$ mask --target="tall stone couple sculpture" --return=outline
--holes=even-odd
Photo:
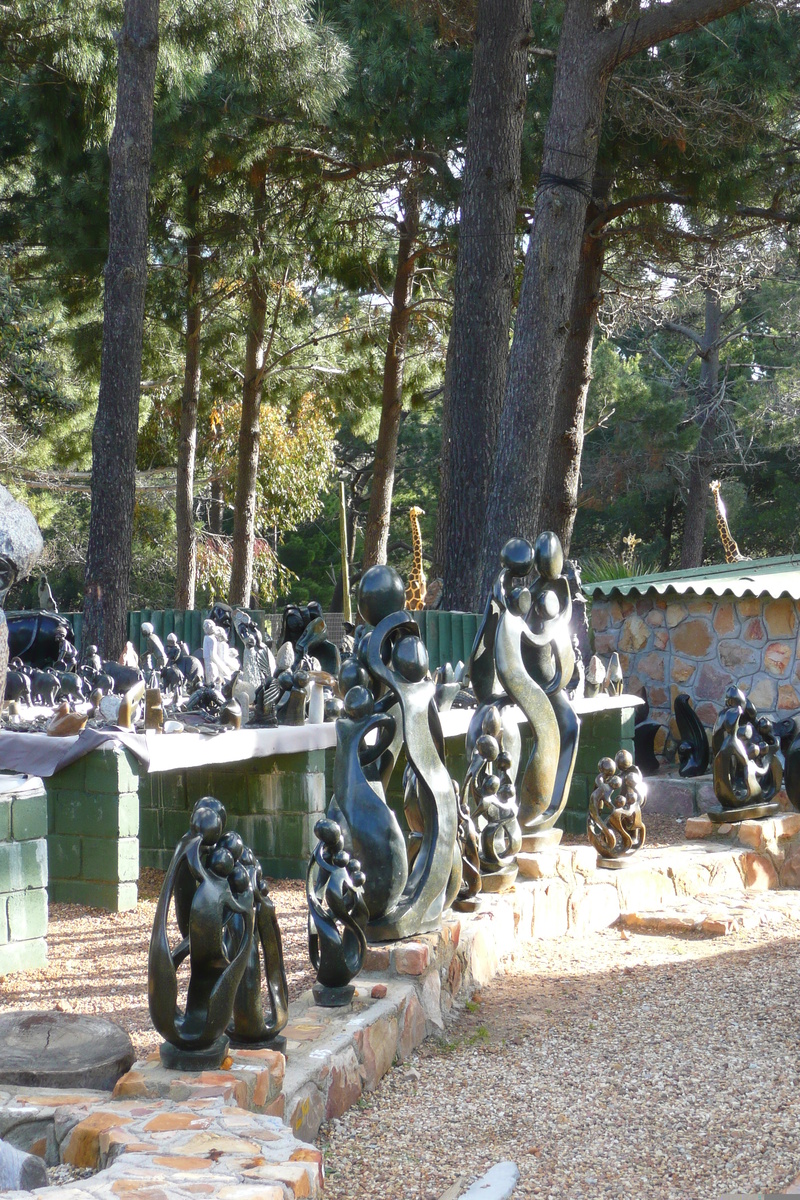
[[[565,692],[575,669],[575,652],[570,628],[572,602],[561,542],[553,532],[542,532],[533,546],[526,539],[512,538],[501,548],[501,569],[494,582],[473,647],[468,672],[479,704],[467,733],[467,758],[474,756],[489,709],[499,711],[511,779],[517,778],[522,742],[514,706],[522,710],[530,730],[532,747],[517,787],[523,851],[530,852],[559,844],[562,832],[553,828],[567,801],[578,748],[580,722]]]

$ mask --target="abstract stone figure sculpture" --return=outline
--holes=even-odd
[[[566,694],[575,670],[576,657],[571,629],[572,603],[570,581],[563,572],[564,562],[561,544],[555,533],[547,531],[539,535],[534,546],[534,566],[538,574],[531,586],[531,604],[527,619],[532,641],[526,640],[522,647],[525,666],[533,678],[545,692],[555,715],[559,737],[559,752],[557,770],[549,805],[533,824],[523,818],[527,839],[525,849],[537,849],[530,836],[551,829],[566,804],[578,750],[580,722]]]
[[[646,834],[641,812],[646,800],[647,789],[643,779],[629,751],[621,749],[613,760],[607,757],[600,760],[594,789],[590,796],[587,823],[587,836],[602,860],[612,862],[628,858],[644,845]]]
[[[189,1070],[220,1065],[230,1041],[226,1028],[240,1040],[258,1042],[273,1039],[288,1019],[287,990],[278,929],[257,861],[235,832],[225,833],[226,815],[224,807],[213,797],[203,797],[192,811],[190,829],[176,848],[161,889],[151,937],[148,970],[149,1007],[154,1026],[165,1039],[160,1053],[166,1067]],[[259,943],[264,953],[272,1014],[270,1022],[263,1020]],[[185,1010],[179,1011],[177,969],[188,956],[190,973]],[[172,898],[182,940],[172,949],[167,932],[167,921]]]
[[[781,786],[783,774],[778,752],[779,744],[769,719],[759,716],[739,688],[731,687],[726,690],[725,704],[715,725],[712,737],[714,792],[725,814],[709,813],[712,821],[738,822],[775,814],[780,807],[774,798]]]
[[[788,746],[782,738],[782,747],[784,747],[784,773],[783,784],[788,797],[794,809],[800,810],[800,732],[797,727],[797,719],[790,719],[780,724],[786,726],[786,738]],[[794,725],[794,736],[790,736],[789,721]]]
[[[370,918],[381,919],[396,906],[408,880],[408,865],[405,840],[396,816],[365,772],[366,766],[379,760],[394,739],[396,723],[392,715],[376,711],[373,695],[367,686],[355,685],[346,690],[343,716],[336,721],[337,744],[334,765],[334,795],[327,813],[341,828],[352,853],[361,863],[368,864],[369,873],[363,885],[364,898]],[[372,745],[367,745],[365,738],[373,732],[377,735]],[[367,672],[362,670],[362,676],[368,680]]]
[[[675,719],[681,739],[678,749],[679,773],[682,777],[689,778],[705,774],[708,770],[710,759],[710,748],[705,728],[693,709],[690,697],[687,693],[680,693],[675,697],[674,708]]]
[[[542,612],[536,615],[540,626],[535,634],[529,627],[526,620],[531,610],[531,591],[521,581],[531,572],[534,557],[533,547],[524,539],[511,539],[503,548],[501,555],[502,568],[493,586],[493,596],[499,611],[495,635],[494,662],[498,679],[507,697],[521,708],[527,719],[532,736],[533,746],[519,785],[519,819],[524,833],[541,831],[551,827],[557,815],[550,813],[561,751],[559,726],[553,706],[544,689],[531,673],[530,666],[538,667],[538,654],[550,644],[547,617],[555,614],[555,598],[548,593],[543,597]],[[470,737],[476,724],[473,718],[467,741],[467,750],[471,753]],[[510,773],[514,778],[513,763]],[[569,674],[573,665],[570,660]]]
[[[481,736],[477,739],[462,792],[461,807],[468,806],[479,834],[479,860],[483,891],[502,892],[512,887],[517,875],[516,856],[522,845],[522,835],[517,817],[518,809],[513,778],[509,773],[511,759],[503,747],[503,730],[499,711],[492,705],[484,715]]]
[[[358,604],[363,623],[356,631],[356,656],[341,664],[339,687],[345,694],[345,716],[337,720],[337,749],[334,770],[335,793],[327,814],[341,825],[346,848],[363,864],[366,877],[363,894],[371,917],[366,931],[369,941],[395,940],[437,928],[446,905],[460,884],[460,858],[456,850],[457,804],[452,781],[444,765],[443,738],[434,699],[435,685],[427,675],[428,659],[415,622],[403,611],[404,593],[403,581],[394,569],[380,565],[367,570],[359,583]],[[411,780],[407,782],[412,800],[408,815],[414,849],[408,851],[398,822],[385,802],[386,789],[401,745],[405,748]],[[365,734],[377,729],[375,746],[366,746]]]
[[[435,685],[428,676],[428,657],[416,623],[404,612],[385,612],[384,605],[370,606],[369,615],[381,618],[370,633],[366,654],[366,663],[372,679],[383,683],[398,702],[402,724],[403,744],[409,766],[416,776],[416,794],[422,826],[420,847],[412,865],[405,888],[394,910],[386,914],[384,921],[370,921],[370,937],[374,940],[394,940],[438,928],[443,910],[456,856],[457,813],[452,781],[444,764],[444,741],[434,699]],[[359,608],[368,621],[370,617],[364,611],[359,590]]]
[[[319,840],[310,860],[306,880],[306,889],[309,908],[308,941],[310,958],[318,976],[312,990],[315,1002],[322,1007],[340,1007],[349,1003],[355,990],[351,981],[362,969],[366,948],[365,928],[369,915],[363,896],[364,875],[357,859],[352,859],[345,849],[341,829],[335,821],[323,817],[315,824],[314,831]]]

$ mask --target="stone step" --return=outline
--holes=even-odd
[[[621,912],[620,923],[624,928],[635,932],[667,935],[698,933],[710,936],[724,936],[738,931],[767,926],[779,926],[786,923],[800,924],[800,894],[793,891],[772,891],[759,893],[716,893],[678,898],[662,907],[649,909],[644,908]]]

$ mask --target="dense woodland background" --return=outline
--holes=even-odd
[[[445,600],[477,607],[484,583],[467,564],[455,572],[453,547],[472,540],[491,573],[505,526],[531,497],[530,522],[557,529],[589,571],[619,574],[624,534],[640,537],[635,567],[661,569],[723,561],[707,483],[719,477],[733,532],[743,553],[755,557],[798,551],[800,125],[800,14],[791,4],[744,4],[707,27],[641,38],[649,13],[631,4],[590,9],[596,37],[624,30],[598,97],[603,126],[588,166],[566,178],[549,144],[567,57],[564,32],[580,4],[427,0],[161,0],[153,105],[146,280],[129,607],[189,607],[222,596],[268,608],[311,597],[340,608],[338,484],[345,480],[353,573],[385,558],[404,573],[411,565],[408,507],[420,504],[429,578],[445,577]],[[109,146],[117,112],[118,33],[133,6],[93,0],[20,0],[0,13],[0,478],[31,503],[46,537],[46,566],[62,609],[81,607],[87,574],[93,427],[101,383],[104,288],[109,288]],[[559,343],[556,375],[532,371],[555,407],[553,433],[526,446],[521,430],[536,407],[484,429],[488,393],[523,387],[536,357],[523,361],[521,308],[536,301],[528,275],[535,253],[560,263],[559,210],[575,203],[580,259],[568,318],[542,337]],[[480,472],[480,456],[494,479],[488,527],[457,478]],[[506,154],[515,183],[494,193],[480,154]],[[493,364],[469,322],[484,318],[501,353]],[[36,604],[30,583],[13,593],[9,604]],[[703,0],[682,0],[694,23],[704,23]],[[139,377],[122,354],[120,386]],[[99,551],[113,554],[113,529]]]

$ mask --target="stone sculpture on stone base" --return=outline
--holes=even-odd
[[[280,936],[273,908],[257,860],[235,832],[225,832],[226,812],[219,800],[209,796],[198,801],[191,815],[190,829],[178,844],[165,877],[157,905],[149,951],[148,984],[150,1015],[155,1027],[165,1039],[160,1059],[167,1068],[192,1071],[217,1068],[225,1056],[231,1039],[251,1045],[266,1044],[282,1047],[276,1038],[288,1018],[288,995]],[[190,973],[185,1009],[179,1010],[177,970],[188,957]],[[264,958],[271,1013],[267,1020],[262,1009],[260,950]],[[171,901],[182,940],[174,948],[170,946],[167,925]]]
[[[769,816],[781,811],[775,797],[781,786],[783,773],[778,753],[780,747],[771,722],[767,717],[759,717],[752,704],[740,689],[732,686],[726,690],[725,703],[712,732],[713,772],[714,791],[724,813],[708,812],[713,822],[737,822]]]
[[[620,749],[614,759],[606,757],[599,761],[595,787],[590,796],[587,820],[587,836],[599,855],[598,866],[619,866],[644,845],[646,834],[641,812],[646,800],[647,790],[646,785],[629,751]]]

